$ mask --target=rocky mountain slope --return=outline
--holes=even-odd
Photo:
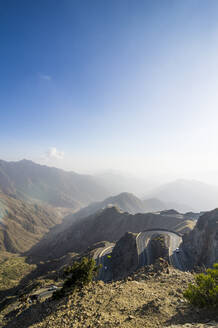
[[[214,262],[218,262],[218,209],[206,213],[199,218],[197,223],[194,229],[187,234],[183,235],[183,242],[182,246],[188,258],[189,258],[190,266],[191,267],[198,265],[212,266]]]
[[[28,298],[24,301],[19,300],[5,308],[0,314],[0,318],[3,328],[46,328],[50,327],[61,328],[113,328],[117,327],[122,328],[158,328],[162,327],[179,328],[196,328],[217,327],[218,316],[216,311],[201,310],[190,307],[186,302],[182,294],[190,282],[193,282],[193,274],[178,271],[170,267],[162,266],[160,262],[156,265],[142,268],[127,279],[106,284],[101,281],[91,283],[81,291],[76,292],[67,296],[60,300],[41,300],[38,302],[29,303]]]
[[[64,230],[56,233],[52,232],[50,234],[46,235],[44,239],[29,252],[31,256],[40,258],[41,256],[46,258],[64,255],[67,252],[76,251],[80,252],[93,244],[104,240],[112,242],[116,241],[128,231],[137,232],[152,228],[167,229],[183,233],[194,227],[195,222],[179,218],[149,213],[133,215],[122,211],[116,207],[109,207],[77,222],[73,223]]]
[[[137,234],[134,234],[130,232],[128,232],[116,243],[112,253],[111,263],[111,267],[113,275],[113,280],[122,279],[122,278],[127,276],[131,273],[135,271],[138,265],[138,256],[136,238]]]
[[[60,212],[48,206],[41,206],[37,204],[30,204],[26,202],[10,197],[4,193],[0,192],[0,251],[6,251],[15,253],[18,252],[23,252],[29,249],[41,239],[44,234],[48,232],[51,227],[61,222],[62,216]]]
[[[105,189],[96,183],[93,177],[85,175],[80,175],[73,172],[67,172],[59,169],[37,164],[28,160],[24,160],[16,162],[8,162],[0,160],[0,190],[5,193],[13,196],[22,200],[28,200],[32,199],[47,203],[54,206],[68,207],[70,208],[77,209],[94,201],[101,200],[108,196],[109,194]]]

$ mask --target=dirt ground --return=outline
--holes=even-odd
[[[160,272],[156,273],[147,269],[142,269],[137,273],[125,280],[105,284],[101,281],[91,283],[91,284],[83,289],[58,301],[51,300],[47,300],[42,303],[26,304],[22,304],[10,313],[7,313],[4,318],[2,327],[30,328],[42,327],[46,328],[50,327],[63,328],[67,327],[78,328],[142,328],[165,327],[177,328],[182,327],[197,327],[201,328],[208,327],[218,327],[218,311],[212,311],[196,309],[190,306],[183,297],[182,292],[194,278],[192,274],[187,272],[181,272],[170,267]]]

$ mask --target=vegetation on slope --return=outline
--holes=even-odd
[[[190,284],[188,288],[184,293],[184,297],[192,304],[196,306],[203,307],[217,307],[218,309],[218,263],[213,264],[213,269],[208,269],[206,270],[206,274],[202,273],[195,276],[195,284]]]
[[[28,302],[18,302],[15,309],[10,307],[5,309],[1,312],[3,328],[22,328],[26,327],[37,328],[61,328],[65,327],[82,328],[101,328],[105,327],[112,328],[135,328],[186,327],[218,327],[214,320],[218,319],[217,311],[204,309],[200,311],[189,305],[183,298],[183,291],[187,288],[188,284],[194,281],[193,276],[190,272],[183,272],[176,270],[172,267],[168,267],[169,271],[162,269],[158,271],[152,266],[142,268],[127,279],[106,284],[101,281],[94,281],[86,286],[79,290],[64,297],[60,300],[48,299],[45,301],[34,302],[30,304]],[[200,324],[206,320],[210,321],[209,326]]]
[[[81,262],[75,261],[72,266],[67,267],[65,271],[65,276],[66,274],[67,278],[64,283],[62,289],[57,291],[53,294],[53,297],[56,298],[62,297],[70,290],[71,292],[79,288],[80,289],[89,284],[96,276],[100,267],[95,265],[97,264],[93,258],[89,259],[85,257],[80,261]]]
[[[19,281],[25,276],[33,270],[35,269],[35,265],[31,264],[31,265],[25,262],[26,258],[25,257],[21,257],[14,254],[7,253],[3,253],[2,255],[1,253],[0,264],[0,291],[5,290],[13,287],[18,285]]]

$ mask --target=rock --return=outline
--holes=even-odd
[[[206,213],[199,218],[197,223],[194,229],[189,233],[184,235],[183,238],[182,248],[185,253],[189,258],[189,269],[193,269],[196,266],[203,265],[208,266],[212,266],[214,262],[216,262],[218,258],[218,209],[214,210]]]
[[[169,242],[169,236],[168,236],[161,234],[157,234],[159,233],[152,235],[151,239],[148,245],[149,251],[150,249],[150,254],[152,254],[151,259],[151,263],[155,263],[154,267],[157,271],[158,272],[160,271],[160,267],[157,265],[162,263],[160,261],[156,263],[156,261],[160,258],[167,260],[169,259],[169,246],[168,248]]]
[[[120,279],[126,277],[137,269],[138,263],[138,255],[137,251],[136,238],[137,234],[131,233],[132,232],[127,232],[116,244],[113,250],[112,255],[111,263],[112,265],[113,279]],[[128,277],[128,281],[129,280],[133,278]]]
[[[129,315],[127,319],[128,320],[133,320],[134,318],[134,316],[130,315]]]

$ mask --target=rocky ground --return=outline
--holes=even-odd
[[[217,311],[202,310],[194,308],[187,304],[183,296],[183,291],[194,278],[192,274],[188,272],[181,272],[169,266],[163,261],[151,266],[145,267],[124,280],[108,283],[106,284],[101,281],[91,283],[81,291],[76,292],[60,300],[46,300],[42,302],[30,304],[28,302],[19,304],[10,311],[6,308],[2,313],[2,327],[6,328],[49,327],[64,328],[68,327],[77,328],[111,328],[115,327],[126,328],[141,328],[166,327],[177,328],[181,327],[185,328],[192,327],[218,327],[218,315]]]

